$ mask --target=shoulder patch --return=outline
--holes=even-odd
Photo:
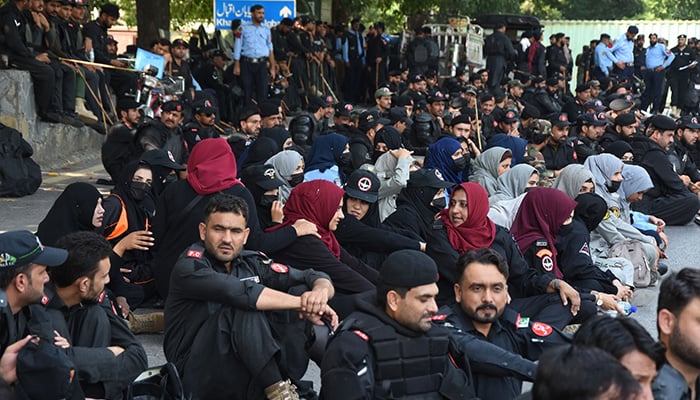
[[[359,330],[353,330],[352,332],[354,333],[362,339],[366,341],[369,341],[369,336],[365,333]]]
[[[447,315],[445,314],[435,314],[437,315],[433,315],[431,318],[432,321],[443,321],[446,319]]]
[[[190,250],[187,251],[186,255],[187,257],[200,259],[204,256],[203,255],[202,251],[190,249]]]
[[[48,296],[44,295],[43,295],[41,299],[41,304],[43,305],[47,305],[49,301],[50,300]]]
[[[550,325],[540,322],[534,322],[531,326],[531,328],[532,332],[538,336],[542,337],[546,337],[550,335],[552,333],[553,329]]]
[[[536,254],[536,255],[538,258],[551,257],[553,254],[551,250],[547,249],[540,249]]]
[[[584,242],[584,243],[579,251],[579,253],[588,255],[590,258],[590,250],[588,242]]]
[[[606,213],[603,219],[604,220],[608,220],[611,216],[609,209],[607,212],[606,210]]]
[[[270,267],[272,270],[278,273],[285,274],[289,272],[289,267],[283,264],[277,263],[272,263]]]
[[[529,327],[530,323],[530,318],[528,317],[519,317],[517,321],[516,322],[516,328],[525,328]]]

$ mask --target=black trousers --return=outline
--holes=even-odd
[[[349,66],[346,70],[345,77],[345,85],[344,89],[345,93],[345,101],[355,104],[358,103],[361,84],[361,79],[363,72],[363,63],[361,58],[360,58],[350,60]]]
[[[124,98],[126,94],[136,89],[138,77],[136,73],[126,71],[110,69],[104,69],[107,77],[107,81],[114,91],[118,99]]]
[[[641,109],[645,111],[650,104],[652,106],[651,111],[653,113],[663,110],[663,104],[660,104],[661,97],[665,72],[663,71],[659,71],[647,70],[644,79],[646,88],[643,94],[642,99]]]
[[[252,104],[251,100],[254,99],[259,104],[267,99],[267,95],[270,81],[268,68],[266,62],[260,62],[254,63],[246,61],[242,58],[240,62],[240,72],[241,82],[245,95],[246,103]]]
[[[52,101],[52,108],[59,113],[75,113],[75,91],[76,73],[71,67],[57,60],[52,59],[50,66],[54,70],[55,78],[55,88]]]
[[[632,208],[636,211],[655,216],[664,220],[667,225],[684,225],[692,221],[700,208],[700,200],[697,195],[690,192],[687,192],[653,198],[649,196],[645,196],[641,201],[632,204]]]
[[[39,116],[43,116],[50,111],[51,101],[53,96],[55,84],[55,76],[54,71],[50,65],[41,62],[33,58],[27,58],[9,57],[10,65],[14,68],[28,71],[32,78],[37,112]]]

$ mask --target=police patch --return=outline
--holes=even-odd
[[[191,249],[187,251],[186,255],[187,257],[200,259],[203,257],[203,253],[200,251]]]
[[[436,314],[438,315],[433,315],[431,318],[432,321],[442,321],[446,319],[447,315],[445,314]]]
[[[542,266],[545,271],[550,272],[553,270],[553,261],[551,257],[549,256],[543,256],[541,260]]]
[[[8,253],[1,253],[0,256],[0,267],[7,267],[14,266],[16,262],[16,258]]]
[[[535,322],[531,325],[531,329],[537,336],[544,337],[548,336],[552,333],[553,329],[550,325],[540,322]]]
[[[526,328],[528,327],[530,322],[530,318],[528,317],[520,317],[516,323],[516,327],[519,328]]]
[[[589,246],[587,242],[585,242],[582,246],[580,250],[579,249],[579,253],[588,255],[590,258],[590,251]]]
[[[270,267],[272,270],[278,273],[284,274],[288,273],[289,269],[286,265],[278,263],[272,263]]]
[[[353,330],[353,334],[354,333],[361,338],[366,341],[370,340],[369,339],[369,336],[363,332],[359,330]]]

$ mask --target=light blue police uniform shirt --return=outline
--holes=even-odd
[[[667,50],[665,46],[661,43],[657,43],[653,46],[649,46],[646,50],[646,67],[650,70],[655,68],[659,66],[666,68],[672,63],[675,58],[675,54]]]
[[[594,61],[596,65],[606,76],[609,74],[609,69],[617,60],[608,47],[604,43],[600,42],[595,48],[594,57]]]
[[[612,54],[616,57],[618,61],[621,61],[625,63],[632,63],[634,60],[633,50],[634,46],[634,40],[628,40],[626,34],[623,33],[619,38],[615,41],[611,50]]]
[[[241,25],[241,37],[235,40],[233,55],[233,59],[237,61],[242,57],[255,58],[269,57],[270,53],[273,49],[270,28],[262,24],[257,27],[251,22]]]

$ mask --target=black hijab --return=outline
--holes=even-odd
[[[282,150],[282,147],[277,144],[274,140],[268,137],[259,137],[250,147],[247,155],[242,165],[241,170],[253,165],[264,164],[268,159]]]
[[[147,228],[146,221],[151,221],[155,212],[155,202],[152,188],[147,190],[143,199],[136,199],[134,192],[133,176],[138,169],[148,169],[152,171],[151,165],[143,161],[135,161],[127,164],[120,178],[111,194],[117,195],[123,201],[126,208],[128,223],[128,230],[114,239],[119,239],[131,232]],[[103,226],[103,235],[108,238],[113,231],[115,224]],[[105,217],[105,221],[111,220],[106,212]],[[115,244],[118,240],[113,242]]]
[[[91,184],[82,182],[78,182],[68,185],[54,203],[48,213],[38,226],[37,235],[44,245],[53,246],[59,239],[68,234],[80,231],[91,231],[95,230],[92,220],[97,203],[102,196],[98,190]]]
[[[593,193],[584,193],[577,196],[575,200],[577,203],[574,213],[574,217],[578,219],[585,224],[589,232],[593,231],[600,223],[602,221],[608,210],[607,204],[603,198]]]
[[[276,127],[268,128],[262,128],[258,136],[259,139],[265,137],[273,140],[277,144],[280,149],[283,149],[285,142],[291,137],[288,130],[280,126]]]

